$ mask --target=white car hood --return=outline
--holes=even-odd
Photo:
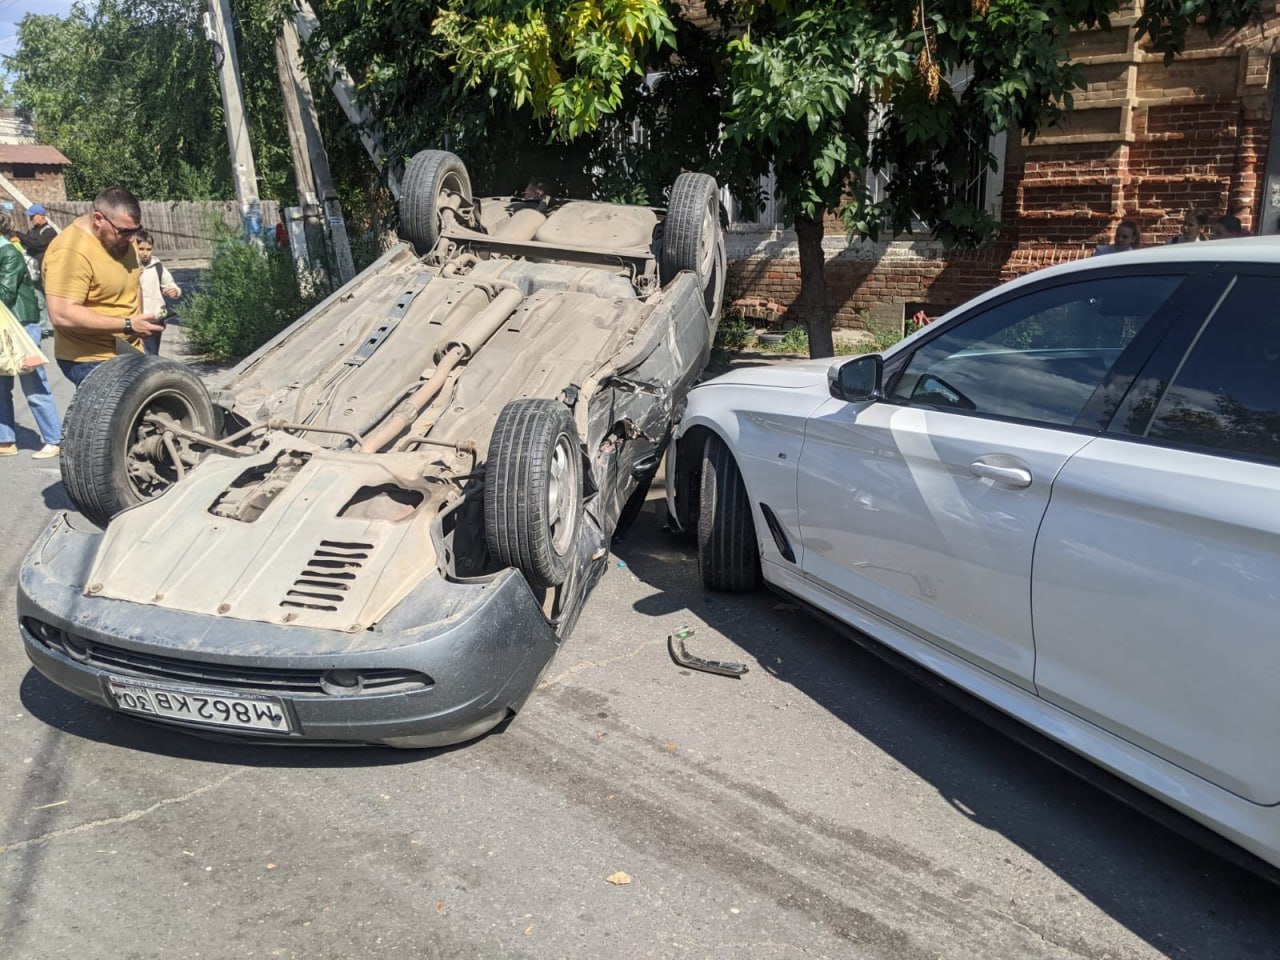
[[[775,364],[745,367],[733,370],[701,384],[698,389],[717,386],[760,386],[781,389],[806,389],[819,386],[826,390],[828,370],[837,358],[821,358],[790,361]]]

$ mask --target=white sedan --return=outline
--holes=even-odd
[[[1280,299],[1280,237],[1162,247],[1073,263],[1023,277],[969,302],[881,355],[799,362],[732,372],[691,391],[668,472],[668,502],[677,527],[696,532],[702,577],[710,589],[744,590],[763,583],[855,628],[1168,804],[1272,865],[1280,866]]]

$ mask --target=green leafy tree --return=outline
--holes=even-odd
[[[573,141],[551,137],[548,124],[537,117],[528,102],[519,103],[488,85],[469,84],[452,70],[449,43],[431,31],[442,7],[432,0],[371,0],[357,5],[341,0],[315,0],[320,28],[307,47],[307,68],[316,92],[328,88],[323,66],[329,57],[352,72],[359,98],[377,120],[378,131],[393,162],[403,162],[419,150],[433,146],[453,150],[465,159],[475,189],[480,193],[498,194],[518,191],[534,174],[558,180],[558,189],[576,194],[590,187],[588,174],[564,176],[566,171],[589,171],[599,134],[586,134]],[[353,127],[336,128],[331,143],[353,144]]]
[[[144,199],[221,199],[234,195],[213,47],[205,35],[201,19],[208,6],[200,0],[156,0],[143,4],[114,0],[101,0],[92,6],[77,3],[67,17],[28,15],[19,23],[17,51],[6,59],[15,99],[30,114],[40,140],[57,147],[73,162],[65,174],[71,198],[88,199],[107,184],[123,183]],[[289,160],[272,45],[276,15],[268,0],[245,0],[237,5],[237,40],[246,104],[262,195],[281,196],[290,191]]]
[[[673,149],[684,139],[707,149],[686,165],[711,170],[736,185],[771,168],[800,244],[801,291],[795,308],[805,324],[814,357],[834,353],[821,250],[824,217],[840,212],[850,232],[875,237],[881,230],[903,231],[920,220],[948,244],[973,245],[990,238],[998,225],[968,200],[963,186],[995,163],[987,145],[992,133],[1013,128],[1032,136],[1069,112],[1080,77],[1064,46],[1071,28],[1109,24],[1121,0],[708,0],[707,8],[721,23],[690,56],[661,0],[445,0],[433,22],[436,41],[445,40],[454,74],[468,90],[491,84],[490,99],[530,108],[557,139],[571,141],[617,128],[618,120],[638,115],[655,86],[636,81],[647,70],[664,69],[668,103],[699,103],[703,110],[687,116]],[[1196,22],[1215,32],[1260,16],[1260,0],[1151,0],[1142,5],[1137,30],[1169,58],[1181,50]],[[874,198],[865,186],[869,170],[888,176],[883,196]]]

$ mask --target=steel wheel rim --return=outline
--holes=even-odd
[[[560,433],[556,439],[552,452],[548,481],[548,525],[553,550],[558,557],[567,553],[572,540],[576,517],[577,485],[577,464],[572,442],[566,434]]]
[[[702,228],[700,232],[699,269],[700,279],[705,282],[712,278],[715,271],[717,256],[717,210],[714,195],[704,211]]]
[[[126,479],[131,491],[141,500],[149,499],[164,491],[177,480],[178,471],[162,439],[165,430],[164,426],[148,422],[148,418],[158,417],[186,430],[195,430],[196,411],[186,398],[176,391],[160,390],[148,396],[132,419],[123,440]],[[180,455],[188,451],[188,442],[180,437],[173,437],[172,441]]]

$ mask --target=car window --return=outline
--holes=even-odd
[[[1246,276],[1239,278],[1218,310],[1200,333],[1181,367],[1175,372],[1145,431],[1151,439],[1221,451],[1280,463],[1280,277]]]
[[[1152,275],[1084,279],[1032,292],[961,320],[921,346],[909,360],[888,395],[896,401],[1062,425],[1072,424],[1126,347],[1184,279],[1181,275]]]

